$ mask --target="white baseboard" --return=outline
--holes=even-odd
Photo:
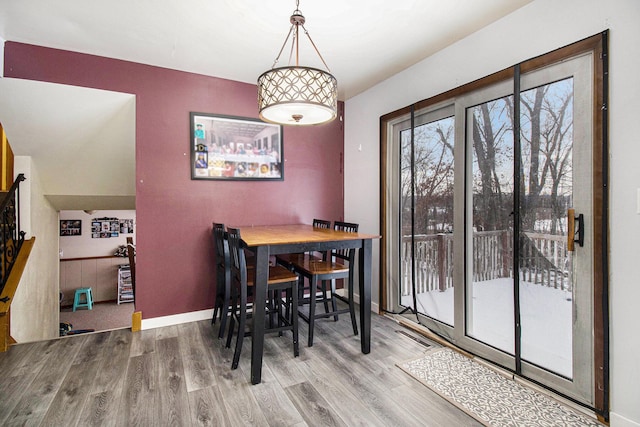
[[[613,412],[610,412],[610,427],[640,427],[640,422],[636,421],[633,421]]]
[[[160,317],[145,319],[142,320],[142,330],[153,329],[155,328],[169,326],[204,320],[211,319],[213,314],[213,309],[203,310]]]
[[[213,314],[213,309],[204,310],[191,312],[146,319],[143,318],[141,324],[141,329],[144,330],[157,328],[204,320],[211,319]],[[372,302],[371,307],[371,312],[378,313],[379,307],[377,303]],[[355,294],[355,299],[359,304],[359,296]],[[338,293],[343,294],[342,289]]]

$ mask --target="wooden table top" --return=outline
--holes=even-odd
[[[312,225],[300,224],[294,224],[290,225],[245,226],[239,226],[241,236],[246,245],[250,247],[254,246],[319,242],[340,241],[366,239],[379,239],[380,235],[357,233],[338,231],[331,229],[314,228]]]

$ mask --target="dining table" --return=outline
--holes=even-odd
[[[306,224],[290,224],[282,225],[238,226],[243,246],[254,253],[255,271],[253,315],[251,366],[251,384],[259,384],[261,380],[265,324],[265,312],[267,296],[267,284],[270,256],[279,254],[308,252],[312,251],[323,252],[332,250],[354,248],[358,250],[358,283],[360,308],[359,312],[361,351],[365,354],[370,353],[371,339],[371,299],[372,241],[381,237],[379,235],[348,232],[314,227]]]

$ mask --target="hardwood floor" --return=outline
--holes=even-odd
[[[127,329],[68,337],[49,341],[15,345],[7,353],[0,353],[0,425],[87,426],[177,425],[194,426],[306,426],[476,426],[481,425],[396,367],[396,363],[417,357],[429,348],[396,331],[404,328],[386,318],[372,314],[372,352],[366,356],[360,352],[359,337],[353,336],[348,316],[342,316],[338,322],[327,320],[317,321],[313,348],[306,347],[307,324],[300,322],[300,356],[294,359],[290,333],[280,337],[272,335],[266,337],[262,381],[259,385],[250,385],[250,339],[246,338],[238,370],[230,370],[233,352],[217,339],[218,326],[204,321],[132,333]]]

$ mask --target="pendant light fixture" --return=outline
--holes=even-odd
[[[299,8],[299,0],[296,0],[296,8],[290,18],[291,28],[271,69],[258,77],[258,93],[259,115],[261,119],[267,122],[286,125],[315,125],[329,122],[336,118],[337,112],[337,79],[327,71],[299,65],[299,30],[303,30],[327,70],[328,66],[319,52],[304,25],[305,19]],[[292,37],[290,60],[290,65],[276,68],[281,55],[290,37]],[[291,65],[291,60],[295,54],[295,65]]]

